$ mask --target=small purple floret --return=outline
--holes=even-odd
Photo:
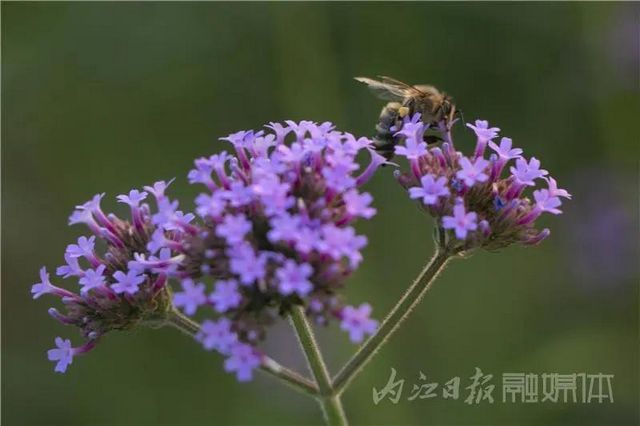
[[[79,284],[82,285],[81,294],[87,294],[90,290],[102,287],[105,285],[105,281],[104,272],[106,268],[105,264],[101,264],[101,265],[94,269],[90,269],[86,270],[83,277],[79,279]]]
[[[196,336],[197,340],[202,343],[203,347],[207,350],[215,350],[225,355],[229,353],[233,347],[238,341],[238,336],[231,328],[232,324],[230,320],[226,318],[222,318],[217,321],[205,320],[202,324],[200,330]]]
[[[299,264],[291,260],[287,260],[283,266],[276,271],[276,275],[278,282],[278,288],[281,294],[287,296],[294,293],[301,297],[305,296],[312,290],[313,286],[309,279],[313,272],[313,270],[310,265],[305,263]]]
[[[369,304],[364,303],[357,307],[347,306],[342,309],[341,314],[341,329],[347,331],[349,334],[350,340],[354,343],[358,343],[362,342],[365,336],[374,334],[378,326],[378,322],[370,318],[370,316],[372,309]]]
[[[489,162],[482,158],[476,158],[474,162],[463,156],[460,160],[460,165],[461,169],[456,173],[456,177],[464,182],[467,187],[471,187],[476,183],[482,183],[488,180],[489,176],[484,172],[489,164]]]
[[[232,347],[229,357],[225,360],[224,367],[226,372],[235,372],[237,380],[240,382],[246,382],[252,380],[253,376],[253,370],[261,365],[262,358],[253,347],[247,344],[239,343]]]
[[[439,197],[447,197],[450,192],[447,186],[447,177],[438,177],[436,180],[432,174],[426,174],[421,179],[421,187],[413,187],[409,189],[410,198],[415,199],[420,197],[425,205],[433,205],[437,203]]]
[[[442,225],[444,229],[454,229],[457,238],[461,240],[465,240],[469,231],[475,231],[477,228],[477,214],[474,212],[466,213],[464,205],[461,203],[457,203],[453,209],[453,216],[444,216],[442,219]]]
[[[209,301],[214,304],[214,307],[217,312],[222,313],[226,312],[231,309],[238,307],[242,301],[242,297],[238,290],[238,283],[234,280],[218,280],[215,285],[215,290],[209,295]]]
[[[146,280],[146,276],[141,274],[136,270],[129,270],[126,274],[121,271],[116,271],[113,276],[117,283],[111,285],[111,288],[118,294],[126,293],[132,295],[136,293],[139,289],[139,286]]]
[[[230,245],[235,245],[242,241],[247,233],[251,230],[252,226],[243,214],[237,215],[228,215],[224,217],[223,221],[216,229],[216,234],[221,237],[225,238]]]
[[[202,283],[194,283],[194,281],[190,279],[184,279],[181,283],[183,290],[184,291],[175,293],[174,296],[173,302],[176,307],[181,307],[187,315],[193,315],[200,306],[206,303],[207,299],[205,292],[205,285]]]
[[[47,354],[48,360],[56,362],[55,371],[59,373],[63,373],[66,372],[67,367],[72,363],[74,355],[74,349],[71,345],[71,341],[68,339],[63,339],[60,337],[56,337],[55,340],[56,348],[48,350]]]

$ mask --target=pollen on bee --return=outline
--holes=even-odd
[[[400,117],[403,118],[409,113],[409,108],[407,107],[400,107],[398,111]]]

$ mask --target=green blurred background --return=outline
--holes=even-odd
[[[2,232],[2,420],[5,425],[321,425],[321,415],[316,403],[263,376],[244,386],[222,371],[220,360],[174,330],[140,330],[108,336],[91,355],[77,359],[66,375],[57,375],[44,355],[57,334],[77,340],[77,334],[48,318],[46,298],[33,302],[28,292],[42,264],[52,269],[62,263],[63,250],[84,231],[65,226],[72,207],[102,190],[112,196],[160,179],[179,177],[172,190],[188,206],[194,193],[184,178],[194,158],[223,148],[217,137],[272,121],[291,119],[331,120],[342,130],[369,136],[382,103],[353,81],[352,76],[384,74],[415,83],[433,83],[453,94],[468,121],[484,117],[542,163],[574,196],[563,216],[544,219],[554,233],[540,248],[509,248],[498,254],[481,253],[450,265],[413,316],[343,397],[353,425],[638,425],[638,119],[640,112],[638,81],[638,4],[294,3],[264,4],[173,3],[2,3]],[[388,168],[367,185],[375,197],[379,215],[359,228],[370,240],[362,267],[349,283],[350,302],[370,301],[378,318],[383,317],[431,253],[430,222],[396,185]],[[503,372],[614,373],[614,404],[502,404],[500,378]],[[494,377],[496,403],[469,406],[460,400],[406,400],[420,371],[439,383],[460,375],[464,387],[477,366]],[[305,367],[285,323],[275,329],[265,347],[273,357],[300,370]],[[320,332],[324,350],[334,371],[355,349],[336,325]],[[401,402],[372,404],[372,387],[384,386],[393,366],[406,381]],[[458,148],[471,149],[474,137],[460,126],[455,133]],[[119,209],[112,198],[102,206]]]

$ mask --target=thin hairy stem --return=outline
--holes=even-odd
[[[386,342],[419,303],[434,281],[437,276],[452,256],[446,250],[439,250],[427,264],[412,284],[393,308],[374,335],[367,340],[337,374],[332,383],[333,389],[339,395]]]
[[[328,426],[347,426],[348,424],[342,403],[339,395],[332,396],[326,396],[321,398],[317,398],[321,406],[324,415],[325,421]]]
[[[324,361],[310,324],[305,314],[304,308],[300,306],[294,306],[291,313],[291,321],[295,330],[311,371],[317,383],[320,393],[317,398],[322,408],[325,418],[327,424],[331,426],[342,426],[347,425],[347,422],[339,395],[333,389],[331,383],[331,377]]]
[[[315,397],[318,395],[319,391],[317,387],[312,381],[289,369],[281,365],[270,357],[263,355],[262,364],[260,370],[277,378],[284,383],[297,390]],[[200,329],[200,324],[176,310],[172,310],[169,315],[167,324],[172,326],[184,333],[192,337],[196,335]]]
[[[168,325],[170,325],[189,336],[194,337],[196,336],[200,329],[200,324],[183,314],[179,311],[174,309],[169,313],[168,320]]]

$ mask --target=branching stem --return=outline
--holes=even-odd
[[[339,395],[387,341],[419,303],[431,286],[438,274],[451,258],[451,254],[443,250],[439,250],[431,259],[384,320],[375,334],[370,337],[359,349],[339,372],[335,377],[332,383],[334,389]]]
[[[289,369],[281,365],[270,357],[264,355],[260,370],[275,377],[291,387],[297,390],[315,397],[319,394],[318,388],[312,381]],[[200,329],[200,324],[194,321],[175,309],[170,312],[166,323],[176,328],[189,336],[194,337]]]
[[[295,330],[311,371],[317,383],[320,393],[317,398],[322,408],[327,425],[332,426],[346,426],[347,422],[339,395],[333,389],[331,383],[331,377],[324,361],[317,343],[311,326],[304,311],[304,308],[300,306],[294,306],[291,313],[291,321]]]

